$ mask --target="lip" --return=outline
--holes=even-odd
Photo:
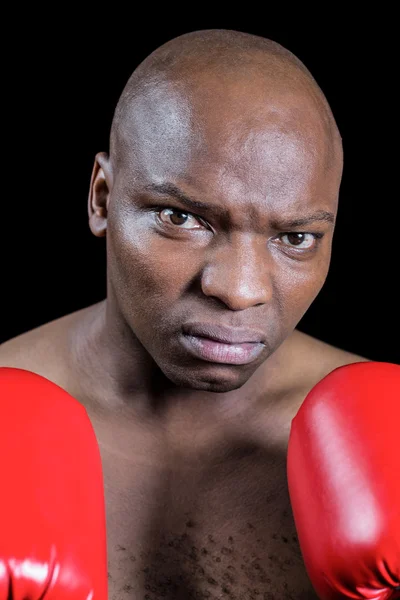
[[[209,338],[184,334],[181,337],[183,346],[194,356],[205,361],[215,363],[237,365],[245,365],[251,363],[262,353],[265,348],[265,344],[258,342],[249,342],[232,344],[214,340]]]
[[[265,334],[254,329],[238,328],[231,328],[217,324],[207,323],[189,323],[182,326],[183,333],[188,336],[192,336],[204,338],[225,344],[244,344],[248,343],[253,344],[263,344],[265,341]]]

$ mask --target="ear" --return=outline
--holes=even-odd
[[[103,152],[96,155],[91,178],[88,202],[89,228],[96,237],[105,237],[107,228],[107,219],[109,200],[112,183],[112,173],[110,160],[107,154]]]

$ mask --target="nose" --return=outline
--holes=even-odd
[[[214,250],[203,270],[201,284],[203,293],[207,296],[216,298],[224,303],[229,309],[237,311],[265,304],[270,300],[272,293],[272,280],[265,239],[251,239],[238,234],[234,239]]]

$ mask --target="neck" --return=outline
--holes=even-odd
[[[200,418],[200,414],[207,414],[209,419],[218,418],[229,419],[253,408],[260,400],[269,397],[272,402],[282,388],[282,374],[285,370],[287,347],[290,342],[290,336],[267,361],[266,360],[240,389],[225,393],[215,393],[177,387],[167,379],[150,356],[137,339],[119,312],[114,310],[112,304],[104,300],[84,312],[72,335],[71,351],[74,363],[74,369],[81,386],[79,394],[102,410],[119,414],[125,419],[130,416],[156,420],[168,418],[179,413],[190,414],[193,419]]]

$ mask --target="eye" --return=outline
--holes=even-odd
[[[283,240],[286,238],[289,242],[283,242],[290,247],[303,250],[308,250],[313,248],[316,244],[319,239],[322,238],[323,234],[318,234],[302,232],[290,232],[282,235],[281,238]]]
[[[175,226],[179,228],[188,230],[197,229],[204,227],[204,224],[200,222],[199,218],[187,212],[178,209],[166,208],[158,211],[158,216],[161,221],[166,224]]]

